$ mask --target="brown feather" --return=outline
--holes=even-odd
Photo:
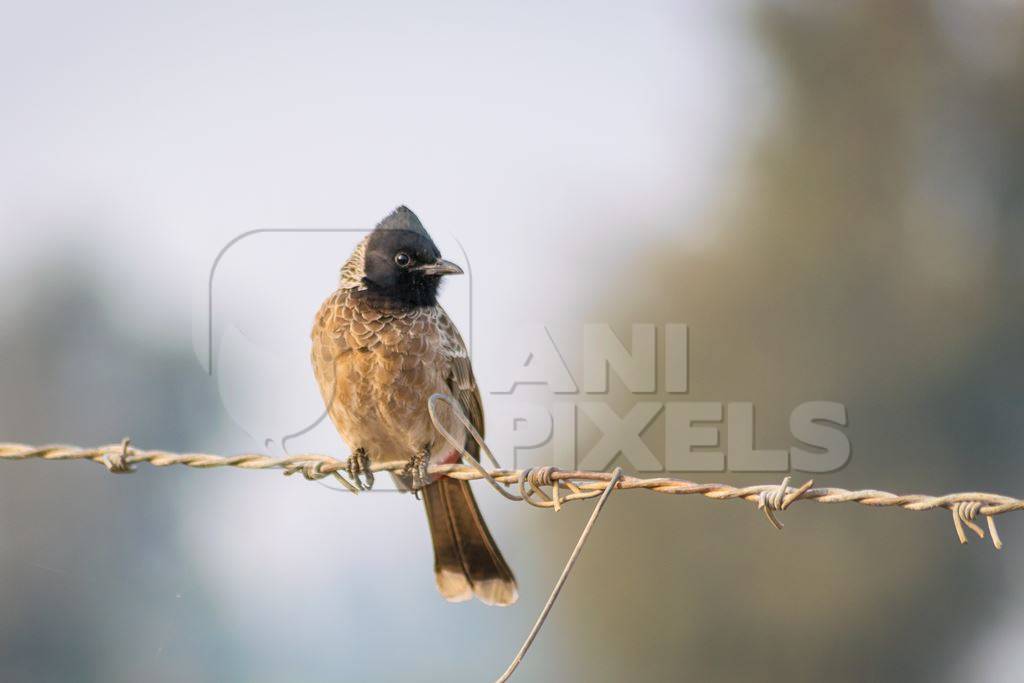
[[[474,593],[484,604],[504,606],[513,604],[518,598],[517,583],[482,517],[468,481],[443,478],[426,489],[440,488],[454,532],[454,540],[458,545],[461,562]],[[447,354],[450,361],[451,373],[448,380],[449,389],[474,428],[483,436],[485,431],[482,404],[466,346],[459,332],[443,310],[438,307],[441,313],[438,325],[446,339]],[[479,444],[468,434],[464,446],[470,454],[479,460]],[[451,539],[442,538],[446,543]]]
[[[468,482],[443,477],[422,490],[435,552],[435,575],[438,588],[447,600],[460,601],[468,598],[470,589],[484,604],[502,606],[513,604],[518,598],[517,584],[481,516]]]
[[[427,398],[438,391],[451,394],[481,436],[485,432],[482,404],[466,346],[454,325],[441,307],[399,307],[354,288],[342,287],[323,303],[312,330],[312,365],[331,420],[351,449],[364,448],[371,460],[382,461],[411,457],[427,447],[434,456],[451,450],[432,426],[427,408]],[[515,579],[482,518],[468,483],[443,477],[422,490],[435,554],[435,576],[439,591],[449,601],[462,601],[474,596],[489,605],[511,605],[518,597]],[[464,447],[476,458],[480,452],[476,442],[467,436]],[[453,434],[463,434],[465,430],[449,418],[446,425]]]

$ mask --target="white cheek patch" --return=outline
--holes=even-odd
[[[366,289],[363,281],[365,274],[365,253],[369,239],[368,235],[359,243],[349,258],[342,267],[340,278],[340,285],[342,289]]]

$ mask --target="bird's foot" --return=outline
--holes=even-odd
[[[419,497],[419,490],[431,483],[430,477],[428,473],[428,469],[430,462],[430,454],[428,450],[424,450],[411,458],[402,470],[402,475],[411,479],[411,483],[410,487],[416,497]]]
[[[374,484],[374,476],[370,466],[371,464],[364,448],[359,448],[347,459],[346,469],[350,479],[360,491],[367,491],[371,490]]]

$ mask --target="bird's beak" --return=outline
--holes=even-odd
[[[413,269],[422,274],[433,276],[440,276],[454,274],[463,274],[463,269],[455,263],[443,259],[439,259],[434,262],[417,266]]]

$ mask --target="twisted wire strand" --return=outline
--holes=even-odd
[[[853,503],[870,507],[893,507],[911,511],[921,511],[942,508],[951,512],[958,537],[962,543],[966,541],[964,526],[984,538],[984,530],[974,522],[978,515],[986,517],[990,536],[997,548],[1002,546],[993,521],[993,516],[1024,509],[1024,500],[992,493],[964,492],[936,496],[919,494],[900,494],[874,489],[849,490],[835,487],[813,487],[811,480],[798,487],[789,486],[788,478],[781,484],[764,484],[739,487],[721,483],[702,483],[667,477],[645,478],[624,475],[613,484],[616,490],[642,489],[657,493],[677,495],[698,495],[714,500],[746,500],[763,510],[770,521],[775,520],[774,511],[784,510],[797,501],[812,501],[824,504]],[[299,474],[309,481],[334,477],[355,493],[345,475],[349,469],[348,461],[321,454],[301,454],[280,458],[251,453],[226,456],[204,453],[179,453],[135,448],[126,440],[121,443],[88,448],[60,444],[37,446],[15,443],[0,443],[0,460],[24,460],[37,459],[53,461],[83,460],[98,463],[115,473],[130,473],[140,463],[162,468],[177,465],[200,469],[228,467],[251,470],[282,470],[286,476]],[[459,464],[429,465],[428,473],[468,481],[488,478],[500,485],[519,488],[520,497],[536,507],[559,509],[567,503],[596,497],[605,491],[613,476],[610,472],[559,469],[551,466],[522,469],[485,469],[476,462],[476,466]],[[404,461],[372,463],[371,472],[400,471],[408,464]]]
[[[497,682],[509,680],[539,632],[568,577],[609,495],[615,490],[641,489],[672,495],[699,495],[714,500],[745,500],[756,505],[776,529],[783,529],[775,514],[801,499],[825,504],[854,503],[870,507],[894,507],[915,512],[940,508],[949,509],[960,544],[968,542],[965,527],[983,539],[986,532],[973,520],[983,514],[995,549],[1003,548],[993,517],[1007,512],[1024,509],[1024,500],[984,492],[965,492],[934,496],[918,494],[901,495],[874,489],[850,490],[832,487],[813,488],[813,480],[793,488],[787,475],[779,485],[768,484],[740,487],[717,483],[700,483],[666,477],[642,478],[623,475],[620,467],[610,472],[564,470],[550,466],[514,470],[502,469],[482,438],[449,398],[439,394],[432,396],[428,404],[431,417],[442,436],[460,452],[466,464],[429,465],[427,474],[465,480],[485,480],[508,499],[558,511],[568,502],[600,497],[549,598],[519,651]],[[180,453],[134,449],[127,438],[120,443],[88,449],[67,445],[34,446],[15,443],[0,443],[0,460],[84,460],[102,464],[112,473],[131,473],[143,462],[159,468],[177,465],[201,469],[228,467],[256,470],[281,470],[287,476],[299,474],[311,482],[333,476],[355,495],[363,488],[351,459],[345,461],[325,455],[307,453],[277,459],[263,454],[241,454],[228,457],[204,453]],[[446,401],[496,467],[487,471],[442,425],[435,414],[436,400]],[[403,471],[409,466],[406,460],[357,465],[362,472]],[[517,486],[518,495],[503,488]]]

